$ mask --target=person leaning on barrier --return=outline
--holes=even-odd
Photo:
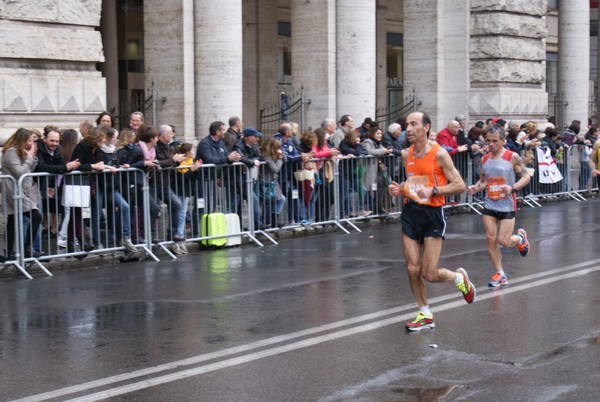
[[[366,190],[363,183],[365,169],[363,161],[356,159],[362,156],[368,156],[367,152],[361,143],[358,132],[353,130],[349,130],[340,144],[340,151],[343,158],[339,165],[341,202],[340,209],[342,218],[348,217],[364,217],[370,215],[373,211],[365,210],[364,207]],[[352,207],[352,192],[356,195],[357,202],[355,212]]]
[[[257,169],[261,166],[262,156],[258,144],[262,135],[263,134],[253,128],[250,127],[243,130],[243,137],[235,144],[234,149],[240,156],[240,160],[248,169],[248,175],[251,171],[251,169]],[[267,226],[263,224],[260,209],[260,199],[254,190],[251,195],[252,195],[254,204],[253,208],[254,214],[254,227],[262,230]],[[249,202],[249,196],[247,186],[244,184],[241,190],[242,198]]]
[[[222,165],[229,164],[240,161],[241,155],[235,151],[227,152],[223,139],[226,132],[225,123],[217,121],[210,124],[208,136],[201,140],[198,146],[194,160],[198,160],[200,159],[207,164]]]
[[[114,171],[113,167],[105,166],[100,148],[105,138],[105,131],[100,128],[92,128],[85,136],[82,141],[78,143],[74,149],[71,157],[71,161],[79,161],[81,164],[79,168],[82,172],[101,172],[106,168]],[[84,241],[83,224],[83,212],[81,207],[70,207],[70,217],[68,229],[68,241],[67,248],[68,252],[74,252],[77,242],[81,247],[83,251],[89,251],[94,250],[95,246]],[[86,184],[90,186],[91,190],[91,198],[94,199],[97,182],[97,175],[83,175],[79,176],[65,176],[65,184]],[[99,227],[94,227],[93,222],[100,222],[92,217],[92,234],[99,233]],[[92,206],[91,213],[95,214],[95,210]],[[85,258],[85,254],[77,258]]]
[[[223,140],[226,132],[225,123],[218,121],[210,123],[209,130],[209,135],[202,139],[198,145],[194,161],[202,160],[204,164],[210,164],[218,166],[229,165],[240,161],[241,155],[236,151],[228,152]],[[229,203],[229,210],[235,210],[239,212],[237,208],[238,201],[235,178],[228,169],[222,168],[210,168],[203,174],[198,175],[198,192],[207,202],[205,210],[209,212],[214,212],[216,207],[216,193],[218,190],[215,184],[221,181],[227,190],[227,199]],[[203,188],[212,182],[214,185],[209,188]]]
[[[321,123],[321,128],[325,129],[326,133],[327,144],[330,148],[335,147],[339,147],[339,142],[340,144],[339,138],[336,138],[336,123],[334,119],[328,117],[323,119]]]
[[[279,175],[279,181],[283,195],[286,197],[288,205],[288,220],[290,224],[302,223],[306,223],[306,209],[297,194],[298,190],[296,181],[293,173],[302,169],[301,162],[308,162],[312,156],[312,153],[301,153],[293,139],[293,132],[290,123],[282,123],[275,138],[281,142],[281,148],[285,156],[285,161]]]
[[[228,152],[232,152],[235,145],[242,137],[242,126],[243,128],[242,120],[237,116],[233,116],[229,118],[229,127],[226,132],[223,140],[226,148]]]
[[[388,201],[387,186],[391,183],[385,183],[385,177],[383,174],[387,169],[386,163],[389,158],[384,158],[393,153],[393,148],[387,148],[382,144],[383,133],[381,128],[377,125],[373,125],[362,144],[368,155],[373,156],[367,160],[366,167],[366,171],[363,180],[363,184],[370,196],[368,199],[370,207],[376,214],[387,215],[390,206]]]
[[[17,213],[14,197],[16,190],[14,186],[18,186],[18,180],[23,176],[34,171],[38,163],[37,152],[37,145],[34,140],[33,132],[24,128],[19,128],[5,143],[3,147],[3,154],[1,160],[1,167],[2,173],[13,177],[17,183],[10,180],[2,180],[2,196],[4,197],[5,209],[7,215],[5,235],[7,248],[1,262],[15,259],[15,232],[17,221],[15,214]],[[22,195],[21,199],[23,215],[29,219],[29,233],[36,234],[41,223],[42,217],[38,209],[39,195],[38,187],[32,177],[26,177],[22,182]]]
[[[331,159],[337,157],[340,153],[337,148],[331,148],[327,145],[326,134],[326,130],[318,127],[315,131],[317,142],[312,149],[314,153],[314,158],[321,159],[329,159],[327,160],[317,160],[315,164],[317,172],[320,178],[322,184],[318,190],[318,197],[316,200],[316,208],[315,215],[317,221],[326,221],[330,219],[330,208],[333,202],[333,165]]]
[[[193,161],[193,145],[190,143],[182,143],[173,151],[177,154],[183,155],[184,159],[179,163],[175,173],[175,177],[172,186],[173,191],[175,191],[181,203],[182,207],[179,213],[178,225],[176,234],[180,238],[186,238],[186,222],[187,210],[189,198],[196,195],[195,188],[197,180],[198,171],[202,165],[202,160]],[[179,242],[175,242],[172,247],[172,251],[176,254],[187,254],[188,251],[184,241]]]
[[[151,182],[155,173],[160,170],[160,165],[156,157],[156,144],[158,141],[159,132],[154,127],[143,125],[139,127],[137,137],[138,141],[130,149],[125,145],[125,151],[118,150],[119,159],[121,164],[126,164],[133,168],[139,169],[146,173],[149,182]],[[129,197],[136,201],[135,205],[136,209],[132,238],[132,243],[141,243],[144,235],[144,213],[143,206],[144,194],[143,190],[144,184],[144,178],[141,172],[137,171],[135,177],[133,194],[130,193]],[[151,238],[152,242],[157,243],[162,242],[159,233],[157,225],[161,212],[161,207],[156,197],[155,191],[150,190],[148,193],[150,209],[150,224]],[[130,200],[130,205],[135,204]]]
[[[344,139],[345,135],[348,131],[353,131],[353,117],[345,113],[340,119],[338,128],[337,128],[332,137],[330,137],[329,142],[333,147],[338,147],[340,142]],[[360,138],[360,133],[359,136]]]
[[[109,234],[106,238],[108,242],[115,241],[129,252],[138,252],[137,248],[133,244],[131,238],[131,209],[127,199],[129,190],[126,173],[121,172],[111,175],[99,175],[100,183],[99,187],[102,188],[106,202],[106,210],[108,214],[107,221]],[[116,144],[117,140],[116,131],[110,127],[104,127],[107,133],[105,140],[101,147],[101,152],[106,165],[125,169],[129,168],[129,164],[121,164],[117,153]]]
[[[396,156],[400,156],[403,147],[399,140],[402,132],[402,126],[397,123],[393,123],[388,126],[387,132],[383,133],[382,139],[382,143],[384,147],[392,150],[392,154]]]
[[[170,218],[171,225],[170,232],[171,239],[176,242],[182,242],[186,238],[177,234],[178,228],[185,222],[179,222],[182,218],[180,213],[182,207],[181,201],[172,188],[172,185],[175,177],[173,168],[185,159],[185,155],[177,153],[173,154],[169,144],[173,141],[174,135],[172,127],[168,125],[161,125],[159,128],[159,139],[156,145],[156,158],[162,170],[155,175],[154,185],[157,192],[157,198],[161,200],[169,206]]]
[[[260,144],[260,150],[265,162],[264,168],[262,171],[262,180],[263,186],[268,186],[269,190],[272,188],[270,183],[274,183],[274,192],[266,195],[263,187],[262,192],[259,186],[259,196],[263,198],[261,200],[263,207],[263,221],[266,226],[277,227],[284,226],[279,217],[282,210],[286,202],[286,197],[282,194],[280,183],[278,178],[286,161],[284,152],[281,148],[281,142],[273,137],[267,137],[262,140]]]
[[[58,130],[52,129],[44,131],[43,138],[37,142],[37,154],[38,162],[34,172],[44,172],[53,174],[52,176],[44,177],[39,180],[44,212],[48,214],[49,222],[48,227],[49,235],[54,237],[57,233],[56,213],[59,209],[60,201],[60,193],[57,184],[57,179],[55,175],[63,174],[78,169],[80,165],[79,160],[67,162],[62,154],[60,144],[61,139]]]
[[[460,125],[457,121],[453,120],[448,123],[447,127],[443,129],[437,133],[436,142],[449,152],[451,156],[468,151],[468,145],[459,145],[457,140],[458,132],[459,134]]]

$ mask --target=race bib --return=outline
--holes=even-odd
[[[419,190],[429,186],[429,180],[427,176],[411,176],[407,178],[404,187],[404,194],[411,199],[417,203],[426,205],[430,204],[430,198],[421,198],[416,194]]]
[[[508,198],[506,193],[502,192],[502,186],[506,184],[506,181],[504,177],[490,177],[488,179],[487,188],[488,198],[495,201]]]

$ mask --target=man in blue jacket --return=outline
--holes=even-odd
[[[237,196],[235,189],[235,175],[230,174],[230,168],[225,166],[240,161],[241,155],[235,151],[228,153],[223,140],[226,132],[225,122],[216,121],[210,124],[208,136],[201,140],[198,146],[194,161],[202,160],[204,164],[210,164],[222,167],[210,168],[206,174],[204,168],[198,176],[198,196],[204,199],[206,203],[205,207],[210,212],[214,212],[215,206],[213,204],[217,198],[216,193],[218,189],[215,185],[222,180],[222,185],[226,187],[228,193],[226,198],[230,204],[226,209],[230,211],[234,209],[236,204]],[[212,182],[212,186],[208,187]]]

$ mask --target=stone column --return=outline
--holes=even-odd
[[[563,121],[566,128],[573,120],[580,120],[583,128],[587,127],[588,118],[589,84],[590,77],[589,70],[590,66],[589,11],[589,0],[561,0],[559,4],[559,27],[558,78],[559,94],[562,94],[566,103]]]
[[[387,32],[386,17],[388,10],[387,3],[382,1],[377,3],[376,22],[376,108],[379,108],[387,106],[388,100],[387,77]],[[375,116],[371,116],[375,121]]]
[[[156,105],[156,125],[171,124],[175,126],[177,136],[188,141],[194,141],[196,128],[194,124],[195,107],[194,86],[193,9],[193,0],[175,0],[167,2],[160,0],[144,0],[144,34],[145,85],[148,89],[154,83],[158,99]]]
[[[325,0],[308,2],[304,0],[291,0],[292,50],[292,74],[293,80],[292,93],[299,91],[303,87],[306,98],[310,99],[310,104],[306,106],[306,117],[305,128],[312,127],[313,129],[319,127],[323,118],[331,117],[337,120],[339,117],[336,112],[336,16],[335,0]]]
[[[446,126],[448,121],[453,119],[456,114],[465,114],[467,110],[467,96],[469,89],[469,11],[468,7],[469,1],[463,0],[448,2],[434,1],[404,0],[404,67],[404,90],[407,95],[414,89],[417,97],[422,104],[420,109],[429,113],[432,120],[433,130],[438,131]]]
[[[107,109],[114,115],[118,114],[119,110],[119,98],[118,53],[116,4],[116,0],[102,0],[102,7],[100,31],[101,32],[105,61],[102,65],[102,73],[106,80],[106,101]]]
[[[507,120],[545,120],[547,116],[547,94],[545,90],[545,70],[547,26],[545,20],[547,12],[546,0],[471,0],[471,26],[470,49],[471,89],[469,99],[469,113],[471,121],[482,120],[491,117],[501,117]]]
[[[194,2],[195,7],[194,12],[195,45],[196,135],[198,139],[207,136],[210,123],[218,120],[226,123],[229,116],[234,115],[243,116],[243,68],[242,59],[243,49],[242,26],[242,0],[200,0]]]
[[[336,90],[338,115],[349,114],[353,116],[356,126],[366,117],[374,117],[376,100],[376,51],[377,47],[376,38],[376,0],[336,0],[336,46],[337,86]]]
[[[245,126],[259,127],[260,109],[279,102],[278,77],[278,13],[277,0],[244,0],[243,5],[244,24],[243,31],[243,40],[244,92],[243,107],[245,114],[242,119]]]

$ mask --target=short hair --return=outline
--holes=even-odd
[[[94,127],[93,123],[89,120],[83,120],[80,124],[80,128],[83,129],[88,132],[94,128]]]
[[[455,120],[460,123],[463,121],[467,120],[465,115],[459,114],[457,115],[456,115],[454,120]]]
[[[238,124],[241,120],[238,116],[231,116],[228,121],[230,127]]]
[[[391,124],[390,124],[387,131],[389,132],[387,133],[393,133],[397,131],[397,130],[402,128],[400,124],[398,123],[393,123]]]
[[[492,134],[498,134],[500,138],[501,139],[505,139],[505,133],[503,127],[496,124],[493,124],[487,131],[487,135]]]
[[[135,111],[131,113],[130,118],[133,118],[133,116],[138,116],[142,122],[143,120],[144,122],[144,114],[140,111]]]
[[[348,114],[344,114],[340,119],[340,125],[343,126],[350,120],[351,116]]]
[[[159,127],[159,135],[161,136],[169,132],[170,131],[174,132],[173,128],[169,125],[164,124]]]
[[[149,143],[152,139],[159,136],[158,130],[155,128],[151,126],[147,126],[143,131],[139,132],[138,133],[137,137],[139,141],[141,141],[145,143]]]
[[[47,125],[43,128],[43,132],[44,136],[46,136],[48,132],[53,131],[61,132],[58,126],[52,125]]]
[[[335,125],[335,121],[331,118],[326,118],[322,120],[321,125],[322,128],[326,128],[327,126],[328,125],[332,123]]]
[[[410,114],[416,113],[420,113],[422,117],[421,122],[421,123],[423,126],[423,127],[427,124],[429,124],[430,128],[429,129],[426,133],[428,139],[431,131],[431,119],[429,115],[425,112],[421,111],[415,111]]]
[[[220,129],[225,126],[225,125],[226,124],[221,121],[214,121],[216,122],[212,122],[209,127],[209,134],[211,135],[215,135],[219,129]]]
[[[287,131],[292,131],[292,127],[291,124],[287,123],[284,123],[280,124],[278,131],[279,134],[283,136]]]
[[[484,125],[484,122],[482,121],[477,121],[475,125],[477,127],[483,129]]]

